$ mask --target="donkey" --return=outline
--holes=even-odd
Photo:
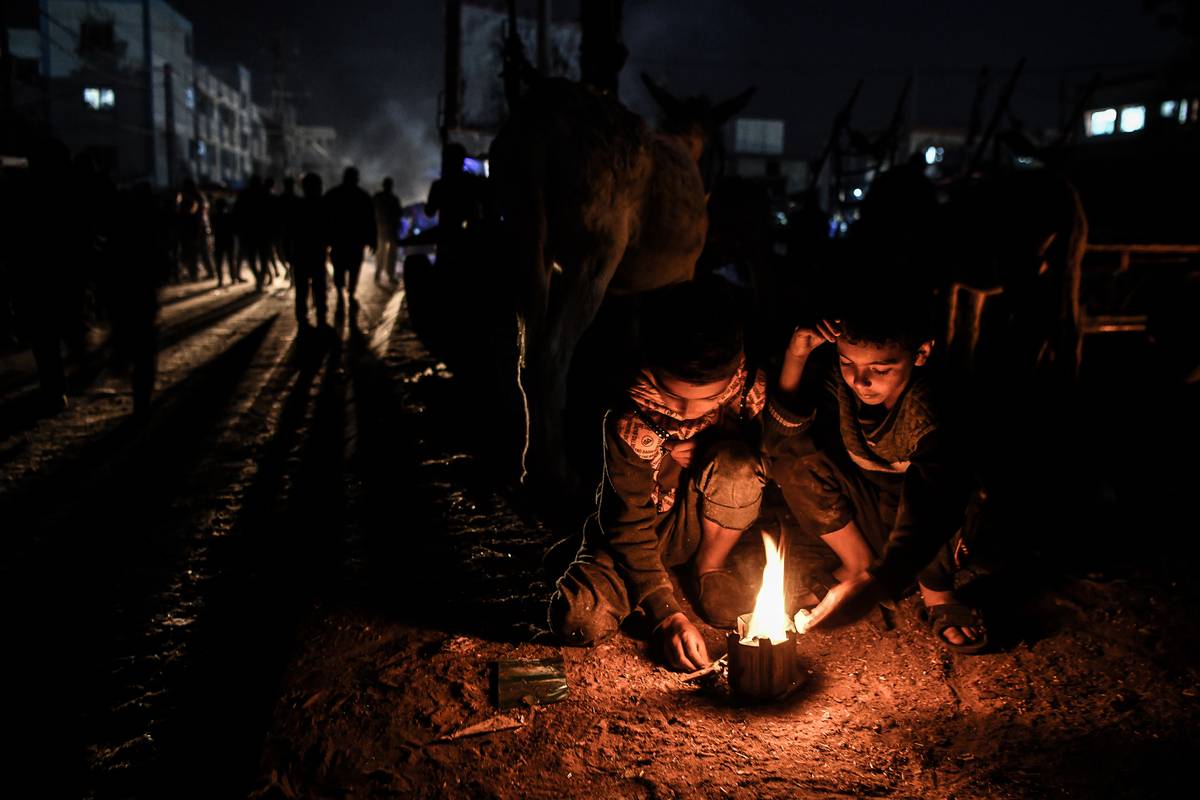
[[[579,83],[554,78],[538,81],[518,103],[492,143],[490,156],[497,201],[516,268],[522,387],[526,403],[526,441],[521,463],[523,481],[531,438],[535,455],[546,467],[552,480],[569,481],[562,432],[567,376],[575,348],[606,295],[640,293],[690,280],[705,242],[708,223],[705,175],[713,181],[719,168],[719,126],[748,103],[753,88],[716,106],[703,99],[677,100],[643,74],[644,81],[667,115],[663,130],[657,133],[611,96]]]

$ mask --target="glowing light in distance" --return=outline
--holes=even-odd
[[[1122,107],[1120,115],[1120,128],[1121,132],[1128,133],[1135,132],[1145,127],[1146,107],[1141,105]]]
[[[98,110],[102,108],[112,108],[115,104],[115,93],[113,89],[109,88],[102,88],[88,87],[83,89],[83,97],[85,104],[94,109]]]
[[[1088,136],[1095,136],[1112,134],[1114,132],[1117,115],[1116,109],[1111,108],[1089,111],[1087,118],[1086,132]]]

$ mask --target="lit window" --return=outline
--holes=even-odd
[[[115,93],[113,89],[88,87],[83,90],[83,97],[85,104],[94,109],[111,108],[115,106]]]
[[[1115,129],[1115,125],[1117,118],[1117,111],[1113,108],[1108,108],[1089,112],[1087,116],[1086,132],[1088,136],[1096,136],[1112,134]]]
[[[784,122],[780,120],[745,118],[738,118],[735,122],[735,150],[740,153],[771,155],[782,155],[784,144]]]
[[[1145,127],[1146,107],[1140,105],[1136,106],[1126,106],[1121,109],[1120,118],[1120,128],[1121,132],[1128,133],[1135,132]]]
[[[1161,106],[1160,115],[1165,118],[1170,118],[1175,116],[1178,104],[1175,100],[1162,101]]]
[[[1185,100],[1181,100],[1179,104],[1177,121],[1181,124],[1187,122],[1188,108],[1189,103]]]
[[[195,95],[193,87],[187,87],[185,91],[185,104],[188,109],[195,109]]]

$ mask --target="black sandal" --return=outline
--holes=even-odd
[[[988,644],[988,638],[982,617],[975,609],[960,603],[946,603],[925,607],[923,615],[931,631],[941,644],[951,651],[967,654],[975,654],[984,650]],[[944,632],[953,627],[963,628],[970,627],[980,631],[979,637],[961,644],[953,643],[945,637]]]

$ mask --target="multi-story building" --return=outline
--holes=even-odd
[[[251,175],[276,176],[312,169],[329,178],[335,169],[331,153],[336,134],[333,129],[298,126],[292,107],[276,103],[270,111],[254,102],[250,72],[242,66],[212,67],[199,64],[193,58],[192,24],[163,0],[41,0],[8,36],[19,78],[29,72],[25,81],[14,81],[13,107],[26,127],[48,132],[65,142],[73,154],[85,153],[121,183],[144,179],[161,188],[188,177],[240,187]],[[44,92],[23,91],[24,85],[44,87]]]
[[[191,23],[162,0],[105,0],[101,2],[74,0],[42,0],[40,11],[41,72],[48,92],[49,128],[76,153],[87,153],[120,180],[149,179],[157,186],[167,185],[190,173],[188,145],[194,132],[194,99]]]
[[[265,175],[271,172],[267,146],[267,126],[262,109],[253,102],[250,72],[240,65],[226,69],[198,65],[196,71],[196,125],[191,149],[193,173],[202,181],[239,185],[253,174]]]

